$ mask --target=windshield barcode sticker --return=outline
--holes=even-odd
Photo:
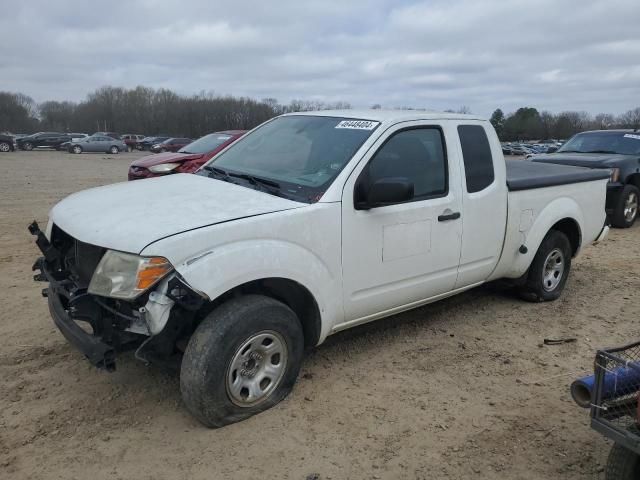
[[[368,130],[372,130],[378,126],[379,122],[368,121],[360,120],[345,120],[338,123],[335,127],[337,129],[355,129]]]
[[[625,134],[624,137],[627,138],[634,138],[632,139],[640,140],[640,135],[634,134]]]

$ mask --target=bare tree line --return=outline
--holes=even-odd
[[[0,130],[16,133],[32,133],[38,131],[81,132],[108,131],[151,134],[163,134],[195,138],[213,131],[229,129],[249,129],[277,115],[293,111],[308,111],[351,107],[347,102],[328,103],[316,101],[294,100],[287,105],[283,105],[273,98],[259,100],[243,97],[221,96],[205,92],[190,96],[184,96],[167,89],[155,89],[141,86],[131,89],[107,86],[95,90],[83,102],[48,101],[38,104],[31,98],[21,93],[0,92]]]
[[[0,92],[0,130],[16,133],[32,133],[38,131],[83,132],[106,131],[198,137],[212,131],[228,129],[249,129],[276,115],[288,112],[352,108],[347,102],[328,103],[317,101],[294,100],[285,106],[272,97],[259,100],[243,97],[219,96],[207,91],[189,96],[180,95],[168,89],[157,89],[141,86],[132,89],[104,86],[89,94],[82,102],[48,101],[39,104],[23,93]],[[491,121],[502,140],[533,140],[554,138],[563,139],[583,130],[618,128],[640,128],[640,106],[621,115],[601,113],[594,116],[586,112],[568,111],[555,114],[530,107],[523,107],[506,116],[501,109],[494,110]],[[462,106],[455,112],[470,113],[468,106]],[[380,103],[370,107],[376,109],[381,108]]]

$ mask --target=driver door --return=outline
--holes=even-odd
[[[460,260],[462,228],[459,166],[453,148],[447,149],[446,132],[443,126],[412,122],[386,132],[360,163],[347,181],[343,191],[342,210],[342,240],[343,286],[345,321],[342,328],[378,318],[395,309],[399,310],[454,290]],[[414,186],[414,195],[409,201],[364,209],[357,209],[359,190],[382,178],[397,178],[409,180]]]

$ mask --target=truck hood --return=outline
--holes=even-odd
[[[154,154],[143,157],[132,162],[131,166],[148,168],[148,167],[165,163],[179,162],[195,160],[201,159],[205,154],[191,154],[168,152],[164,153]]]
[[[627,160],[629,155],[613,154],[576,153],[552,153],[533,156],[530,160],[535,162],[560,164],[578,166],[592,168],[614,168],[616,163]]]
[[[190,230],[238,219],[302,207],[307,205],[241,186],[192,174],[177,174],[168,176],[148,179],[143,182],[125,182],[91,189],[72,194],[54,206],[50,213],[50,220],[68,234],[83,242],[102,247],[138,254],[148,245],[160,239]]]

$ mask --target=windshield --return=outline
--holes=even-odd
[[[214,150],[233,137],[227,134],[221,134],[213,133],[202,137],[179,150],[179,153],[202,154],[214,151]]]
[[[605,153],[633,155],[640,154],[640,132],[633,133],[629,132],[602,131],[600,132],[588,132],[577,134],[565,143],[557,152],[600,153]]]
[[[259,183],[255,180],[268,180],[271,186],[269,193],[285,196],[295,200],[310,203],[317,201],[335,178],[380,123],[373,121],[331,117],[295,115],[279,117],[263,125],[238,141],[207,165],[203,171],[204,176],[211,173],[211,167],[235,177],[249,177],[248,182],[255,187],[264,183]]]

